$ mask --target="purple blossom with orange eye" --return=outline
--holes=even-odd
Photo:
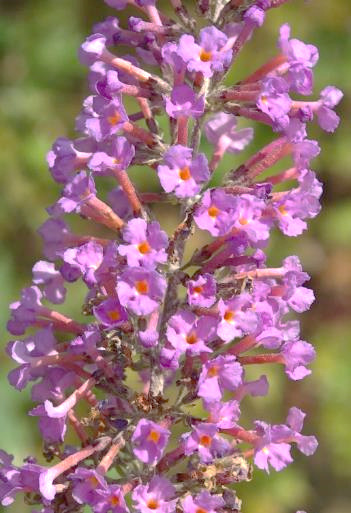
[[[236,360],[235,356],[226,355],[224,356],[219,356],[205,363],[199,377],[197,395],[207,401],[220,401],[225,390],[235,391],[242,384],[243,368]]]
[[[120,95],[118,96],[114,96],[112,100],[106,99],[99,96],[95,96],[91,98],[88,108],[84,110],[77,119],[77,122],[84,132],[92,137],[98,142],[102,141],[106,138],[118,133],[121,129],[126,121],[128,121],[128,117],[122,102]]]
[[[251,298],[249,294],[244,293],[233,299],[227,301],[219,300],[218,305],[218,309],[220,317],[217,327],[217,335],[226,342],[228,342],[240,336],[254,331],[257,326],[257,315],[250,309],[251,305]]]
[[[239,405],[239,401],[233,400],[228,401],[224,402],[218,401],[208,401],[204,400],[204,405],[205,409],[209,412],[208,422],[215,424],[218,428],[223,429],[228,429],[232,428],[236,426],[241,414]]]
[[[259,110],[267,114],[272,120],[274,130],[280,131],[286,129],[289,124],[289,118],[288,114],[292,105],[292,101],[289,96],[288,92],[289,90],[289,86],[283,78],[277,77],[269,77],[262,81],[262,88],[256,104]]]
[[[78,467],[73,474],[69,475],[72,482],[72,495],[75,501],[79,504],[87,504],[94,508],[102,501],[99,492],[107,490],[108,485],[105,479],[100,473],[93,469]]]
[[[257,247],[262,241],[266,241],[269,237],[269,224],[264,218],[263,213],[266,207],[265,201],[258,198],[250,194],[242,194],[238,201],[234,216],[233,217],[233,227],[237,228],[241,232],[245,233],[250,243],[253,247]]]
[[[158,424],[152,421],[146,419],[142,419],[138,422],[131,439],[133,447],[133,451],[137,458],[144,463],[154,466],[161,458],[164,450],[168,442],[171,432]]]
[[[187,65],[187,70],[201,73],[206,77],[211,77],[214,73],[223,71],[229,67],[231,61],[232,53],[232,49],[224,49],[228,39],[227,35],[213,26],[204,28],[200,31],[199,44],[195,43],[194,37],[189,35],[184,35],[180,37],[178,48],[178,54]]]
[[[99,503],[93,509],[94,512],[99,513],[106,513],[111,511],[113,513],[128,513],[129,511],[125,501],[122,487],[115,485],[108,485],[107,490],[102,490],[98,492],[100,499]]]
[[[88,168],[97,174],[102,175],[113,175],[113,169],[126,170],[129,166],[135,154],[134,146],[124,137],[118,135],[118,137],[105,141],[100,145],[101,147],[100,151],[95,151],[92,155],[87,164]]]
[[[212,495],[206,490],[204,490],[194,497],[188,495],[182,502],[182,508],[185,513],[215,513],[217,509],[222,508],[225,504],[223,498],[219,495]]]
[[[119,277],[117,283],[117,293],[121,304],[133,313],[137,315],[147,315],[153,312],[159,305],[162,300],[166,287],[166,282],[162,275],[153,270],[148,270],[137,267],[133,267],[125,270]]]
[[[169,321],[166,333],[167,340],[174,348],[178,354],[186,353],[190,355],[196,355],[207,352],[208,353],[213,351],[205,344],[214,338],[216,331],[217,319],[210,316],[202,316],[198,318],[195,314],[187,310],[181,310],[171,317]]]
[[[155,221],[148,223],[143,219],[137,218],[129,221],[123,231],[123,241],[130,244],[123,244],[119,245],[118,250],[119,254],[126,257],[128,265],[132,267],[138,267],[155,268],[158,263],[163,263],[168,259],[165,250],[168,245],[168,236],[160,227],[159,223]]]
[[[133,506],[139,513],[150,513],[155,511],[158,513],[173,513],[176,509],[176,499],[174,499],[176,490],[171,482],[166,477],[155,475],[147,485],[139,485],[135,487],[132,493]]]
[[[208,230],[213,236],[217,236],[226,235],[233,225],[233,215],[237,206],[237,198],[225,192],[223,189],[218,188],[207,190],[204,194],[200,204],[197,208],[194,215],[194,220],[200,229]]]
[[[197,96],[191,87],[185,84],[183,85],[178,85],[174,86],[170,97],[164,97],[166,112],[172,118],[187,117],[197,118],[201,117],[204,112],[205,105],[203,95]]]
[[[176,145],[170,147],[164,155],[163,164],[159,165],[157,170],[160,181],[163,188],[167,193],[173,192],[177,197],[184,198],[194,196],[200,191],[203,184],[208,181],[210,175],[206,156],[200,153],[194,157],[192,155],[192,149],[180,145]]]
[[[94,314],[98,321],[100,321],[103,326],[107,328],[111,328],[119,326],[128,320],[128,316],[126,311],[121,305],[118,299],[111,297],[102,302],[97,306],[93,308]]]
[[[216,282],[213,276],[206,273],[201,275],[194,280],[189,280],[187,283],[187,287],[188,303],[193,306],[198,306],[207,308],[211,306],[215,303],[216,299]]]
[[[230,443],[225,438],[218,436],[218,429],[216,425],[208,423],[199,423],[193,428],[192,432],[182,435],[182,441],[184,445],[184,452],[186,455],[190,455],[197,451],[201,462],[205,463],[209,463],[215,459],[223,457],[229,453],[231,449]]]

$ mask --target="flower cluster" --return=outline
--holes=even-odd
[[[247,376],[247,365],[280,364],[290,380],[301,380],[310,374],[309,365],[315,357],[314,347],[300,337],[299,322],[289,314],[308,310],[315,298],[297,256],[287,256],[278,268],[268,266],[265,253],[271,230],[277,229],[287,236],[298,236],[319,212],[322,188],[309,163],[320,152],[317,141],[307,139],[306,124],[316,118],[321,128],[332,133],[340,121],[334,110],[343,93],[328,85],[315,102],[297,99],[313,92],[313,69],[319,57],[316,47],[291,38],[289,25],[282,25],[278,41],[279,54],[233,85],[224,86],[224,79],[242,49],[271,8],[279,6],[284,0],[228,1],[196,1],[197,18],[178,0],[171,0],[177,22],[159,11],[154,0],[106,0],[107,5],[118,10],[130,5],[141,17],[130,17],[126,28],[113,16],[97,24],[78,52],[82,64],[89,66],[89,94],[75,123],[81,136],[75,140],[59,137],[46,157],[52,177],[63,188],[60,198],[48,210],[50,218],[38,229],[44,243],[44,258],[33,266],[33,284],[22,291],[20,300],[12,303],[8,331],[15,337],[6,350],[18,366],[9,373],[9,383],[20,391],[32,383],[31,396],[36,405],[28,414],[38,417],[47,467],[31,457],[19,468],[5,452],[0,452],[0,503],[10,505],[21,491],[29,504],[39,504],[43,513],[80,511],[86,504],[96,513],[154,512],[219,513],[241,510],[232,484],[250,479],[252,462],[258,469],[279,471],[292,462],[292,445],[308,456],[318,447],[315,437],[301,434],[305,414],[297,407],[290,407],[284,424],[272,425],[260,419],[245,427],[240,420],[244,397],[267,395],[269,383],[264,373],[251,381]],[[210,181],[225,153],[236,155],[253,140],[253,128],[237,128],[240,117],[269,125],[276,137],[246,161],[229,169],[220,187],[211,186]],[[67,284],[82,280],[88,290],[82,308],[87,322],[80,322],[50,306],[64,303]],[[138,193],[128,173],[130,166],[141,166],[159,177],[160,192]],[[179,219],[173,233],[168,235],[154,216],[153,203],[179,205]],[[95,227],[93,236],[74,233],[67,223],[67,215],[74,212]],[[196,230],[208,234],[208,242],[185,260],[184,252]],[[266,170],[290,157],[291,168],[271,174]],[[116,55],[127,44],[134,50],[133,55]],[[102,200],[102,182],[112,185],[109,194]],[[199,151],[206,137],[212,155]],[[67,444],[67,431],[75,433],[75,445]],[[125,106],[126,99],[138,109],[130,114]],[[156,118],[169,122],[163,134]]]

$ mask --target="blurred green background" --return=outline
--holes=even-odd
[[[239,485],[238,494],[244,500],[244,513],[293,513],[299,508],[311,513],[349,513],[351,509],[351,419],[349,401],[351,386],[351,200],[350,102],[351,84],[351,0],[291,0],[287,5],[269,12],[266,23],[243,52],[229,78],[229,83],[242,77],[276,53],[275,45],[280,24],[287,21],[291,24],[293,36],[316,45],[320,48],[320,61],[315,70],[317,92],[330,83],[344,90],[345,97],[338,110],[342,117],[341,125],[334,135],[323,134],[315,125],[309,134],[320,141],[322,152],[313,164],[325,186],[322,214],[311,222],[309,232],[297,239],[273,237],[270,249],[271,263],[277,264],[288,254],[299,254],[306,270],[312,275],[311,285],[315,291],[317,300],[311,311],[302,316],[303,336],[317,347],[318,357],[313,366],[313,375],[302,382],[288,382],[281,371],[270,373],[272,384],[269,397],[248,402],[248,417],[259,417],[278,422],[284,421],[289,405],[296,405],[309,413],[304,433],[317,435],[321,445],[312,458],[296,456],[296,463],[283,472],[268,476],[259,470],[255,471],[253,481]],[[8,303],[16,299],[21,288],[30,282],[32,265],[40,258],[41,245],[35,229],[46,219],[45,207],[54,202],[59,192],[46,168],[45,155],[55,138],[61,135],[74,136],[74,119],[87,92],[85,81],[86,70],[79,64],[76,56],[79,44],[90,31],[93,23],[115,13],[100,0],[1,0],[0,5],[0,179],[1,183],[0,228],[1,241],[0,256],[1,303],[0,316],[1,345],[4,349],[9,337],[5,330],[8,313]],[[17,464],[29,453],[40,454],[40,442],[35,418],[27,418],[25,413],[31,406],[27,392],[19,393],[8,387],[6,375],[11,365],[2,349],[0,356],[1,373],[0,390],[0,446],[15,454]],[[243,156],[226,158],[218,175],[228,166],[232,167],[273,137],[268,130],[259,128],[254,142]],[[139,169],[132,174],[144,190],[148,188],[150,173]],[[72,297],[67,307],[74,316],[79,310],[77,297]],[[158,4],[168,10],[169,0],[159,0]],[[23,507],[19,500],[17,505],[8,509],[11,513]],[[153,177],[152,188],[158,182]]]

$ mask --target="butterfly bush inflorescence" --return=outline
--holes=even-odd
[[[315,297],[304,285],[308,278],[297,256],[286,257],[277,269],[267,265],[265,252],[273,228],[288,236],[299,236],[307,227],[306,221],[319,213],[322,188],[309,163],[320,151],[317,141],[307,139],[306,124],[316,118],[321,128],[332,133],[340,121],[333,109],[343,96],[337,88],[328,85],[314,102],[295,99],[313,93],[313,69],[318,59],[318,48],[290,37],[289,24],[281,26],[276,55],[234,85],[223,82],[245,44],[263,23],[267,12],[287,0],[197,0],[196,15],[187,11],[181,0],[170,0],[176,19],[160,12],[153,0],[106,0],[107,5],[118,10],[131,5],[141,17],[130,17],[126,29],[112,16],[97,24],[78,52],[82,63],[88,66],[91,95],[85,99],[75,127],[83,136],[74,140],[58,137],[48,155],[49,169],[63,194],[48,210],[50,217],[38,230],[44,242],[44,258],[33,266],[33,283],[11,307],[10,334],[25,337],[11,341],[6,350],[18,365],[9,375],[10,384],[20,391],[32,382],[32,398],[37,404],[28,414],[38,417],[46,466],[29,456],[22,467],[14,466],[10,455],[0,451],[0,494],[2,505],[10,505],[20,491],[28,502],[44,513],[80,511],[87,504],[95,512],[217,513],[240,511],[234,483],[250,480],[253,467],[279,471],[292,462],[291,445],[310,456],[318,446],[315,437],[301,434],[305,413],[291,406],[284,424],[272,425],[260,419],[247,426],[240,421],[242,400],[268,394],[268,377],[249,380],[247,366],[278,363],[291,381],[307,377],[315,352],[313,346],[300,338],[299,322],[287,314],[307,311]],[[239,154],[253,139],[253,128],[236,128],[240,117],[270,126],[273,140],[243,163],[229,168],[220,187],[211,186],[211,179],[225,154]],[[64,303],[67,283],[82,280],[88,290],[83,307],[86,323],[77,321],[47,305]],[[161,192],[138,192],[127,171],[133,165],[158,175]],[[153,204],[178,206],[178,223],[169,236],[155,218]],[[66,222],[67,214],[79,214],[93,230],[94,236],[74,233]],[[184,259],[185,248],[200,233],[208,233],[208,242]],[[288,169],[270,174],[269,169],[286,157],[292,161]],[[198,149],[206,139],[212,149],[210,157]],[[105,199],[101,199],[104,183],[112,186]],[[122,55],[128,45],[134,54]]]

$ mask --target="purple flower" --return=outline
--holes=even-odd
[[[103,247],[99,244],[93,241],[76,248],[70,248],[65,251],[63,257],[65,262],[79,269],[83,276],[85,282],[90,287],[97,283],[95,273],[100,266],[103,260]]]
[[[214,236],[219,236],[224,235],[229,231],[233,224],[233,215],[237,206],[238,198],[228,194],[221,188],[207,190],[204,194],[201,203],[197,208],[194,215],[194,219],[199,228],[207,230]]]
[[[196,97],[195,92],[187,85],[187,84],[174,86],[170,98],[164,96],[166,112],[171,118],[188,117],[198,118],[203,115],[205,105],[203,96]]]
[[[81,63],[88,66],[92,65],[96,61],[101,59],[103,55],[106,50],[106,37],[101,34],[97,33],[89,36],[81,46],[79,52],[79,58]]]
[[[213,276],[207,273],[200,275],[196,280],[189,280],[187,283],[187,289],[188,301],[189,305],[198,306],[207,308],[213,305],[216,300],[216,282]]]
[[[126,311],[121,305],[117,298],[110,297],[106,300],[101,302],[98,306],[94,307],[93,310],[95,316],[106,328],[111,328],[119,326],[124,322],[128,320],[128,316]]]
[[[81,467],[78,467],[73,474],[70,474],[69,478],[72,482],[72,495],[75,501],[79,504],[87,504],[94,507],[101,501],[101,496],[98,492],[107,490],[107,484],[104,478],[99,473],[94,470]]]
[[[182,439],[184,444],[184,452],[186,456],[193,454],[194,452],[198,452],[201,462],[210,463],[213,459],[222,457],[228,453],[231,447],[228,441],[218,435],[218,429],[215,424],[205,423],[200,423],[195,426],[192,432],[182,435]]]
[[[165,250],[168,245],[168,238],[166,233],[160,229],[160,224],[156,221],[149,223],[140,218],[129,220],[123,231],[123,240],[130,244],[123,244],[119,245],[118,250],[119,254],[126,257],[128,265],[132,267],[140,267],[154,268],[157,264],[166,262],[167,258]]]
[[[206,342],[210,341],[214,338],[217,322],[215,318],[208,316],[203,316],[199,318],[191,312],[186,310],[180,310],[169,319],[166,335],[169,342],[174,348],[180,354],[185,352],[189,354],[196,355],[205,352],[213,352],[210,348],[206,346]]]
[[[45,328],[28,337],[23,340],[17,340],[9,343],[7,347],[7,352],[12,359],[21,364],[18,368],[14,369],[9,373],[8,377],[10,384],[19,390],[21,390],[26,386],[28,382],[40,376],[43,370],[31,368],[40,357],[44,356],[57,354],[56,347],[56,341],[51,328]]]
[[[164,450],[168,442],[169,437],[171,433],[168,429],[166,429],[152,421],[146,419],[142,419],[138,422],[131,439],[133,446],[133,451],[139,460],[150,465],[155,465],[161,458]]]
[[[128,117],[123,105],[122,100],[120,95],[115,95],[112,100],[107,99],[100,96],[89,97],[81,114],[77,119],[77,128],[89,135],[99,142],[119,132],[122,128],[126,121],[128,121]]]
[[[217,72],[222,72],[227,69],[230,65],[232,57],[232,49],[224,49],[228,39],[227,35],[214,27],[214,26],[203,28],[200,32],[199,44],[195,43],[194,37],[189,35],[182,35],[179,41],[178,50],[179,55],[187,65],[188,71],[200,72],[206,77],[210,77]]]
[[[292,102],[288,93],[289,87],[287,83],[283,78],[275,77],[267,77],[262,82],[262,88],[257,101],[257,105],[258,109],[267,114],[273,120],[273,126],[275,130],[283,130],[289,125],[289,118],[288,114],[292,106]]]
[[[239,402],[235,400],[231,400],[226,402],[216,401],[204,401],[205,408],[209,411],[209,415],[208,422],[215,424],[218,428],[223,429],[229,429],[235,427],[240,417],[240,411]]]
[[[204,366],[199,377],[198,386],[198,391],[197,395],[207,401],[220,401],[225,390],[235,391],[242,382],[243,370],[241,365],[237,362],[235,357],[230,355],[219,356],[207,362]]]
[[[135,150],[133,145],[129,143],[125,137],[120,136],[103,142],[103,151],[97,151],[93,153],[87,164],[89,168],[97,174],[104,175],[111,175],[113,169],[122,170],[126,170],[129,166],[135,154]]]
[[[215,513],[216,509],[222,507],[226,504],[223,499],[220,495],[211,495],[207,490],[203,490],[194,498],[190,495],[186,496],[186,497],[182,502],[182,508],[185,513],[200,513],[204,512],[209,513]]]
[[[63,442],[67,430],[66,421],[67,411],[62,416],[54,417],[49,416],[46,410],[44,405],[39,405],[27,413],[31,416],[39,416],[39,428],[42,436],[46,442],[53,443],[58,443]]]
[[[332,86],[328,86],[322,90],[320,96],[321,97],[320,104],[316,111],[318,119],[318,122],[321,128],[328,132],[334,132],[338,126],[340,121],[339,116],[331,109],[334,107],[342,100],[343,94],[339,89]]]
[[[86,172],[82,171],[66,184],[61,198],[51,207],[47,209],[49,213],[55,217],[58,217],[64,214],[73,212],[74,211],[78,213],[80,212],[82,206],[85,205],[88,200],[96,195],[96,190],[94,180]]]
[[[206,122],[204,129],[205,134],[209,142],[217,146],[225,148],[225,152],[236,154],[243,150],[252,140],[254,133],[252,128],[245,128],[240,130],[236,130],[237,124],[237,120],[234,115],[221,112],[217,113]]]
[[[301,340],[296,340],[287,342],[284,344],[281,351],[285,361],[286,368],[286,372],[290,379],[294,380],[298,380],[302,379],[311,373],[311,371],[305,367],[310,364],[315,358],[315,350],[311,344]]]
[[[132,499],[134,503],[134,508],[141,513],[151,513],[156,511],[158,513],[173,513],[176,508],[176,499],[172,499],[175,495],[175,488],[167,478],[155,475],[147,485],[139,485],[132,491]]]
[[[272,427],[264,422],[255,421],[256,430],[260,438],[256,444],[255,451],[254,462],[257,467],[264,470],[269,474],[269,463],[276,471],[280,471],[293,461],[290,453],[291,447],[289,443],[281,442],[275,442],[274,430],[272,433]]]
[[[52,150],[47,155],[47,161],[54,180],[60,183],[66,183],[74,175],[76,170],[83,168],[90,156],[95,146],[94,141],[88,138],[80,139],[73,141],[63,137],[59,137],[52,146]]]
[[[56,270],[54,264],[46,261],[40,260],[34,266],[32,270],[33,272],[33,283],[36,285],[44,285],[43,295],[47,299],[53,303],[58,304],[63,303],[65,299],[66,291],[65,287],[63,285],[64,281],[62,276],[59,271]]]
[[[290,26],[287,24],[283,24],[280,29],[279,47],[289,63],[288,74],[288,79],[292,90],[301,94],[307,95],[312,93],[313,83],[313,77],[311,69],[314,67],[317,62],[319,57],[317,48],[314,45],[306,44],[299,40],[295,39],[290,39]]]
[[[106,39],[106,45],[110,45],[114,43],[114,37],[120,32],[119,25],[119,21],[116,17],[108,16],[104,21],[97,23],[93,26],[93,30],[94,34],[102,34]]]
[[[220,316],[220,320],[217,327],[217,333],[220,338],[226,342],[228,342],[240,336],[254,331],[257,325],[257,316],[254,312],[250,310],[251,302],[250,294],[244,293],[233,299],[226,301],[220,300],[218,303],[218,308]]]
[[[203,184],[208,181],[210,175],[206,156],[201,153],[192,159],[192,149],[180,145],[176,145],[170,147],[164,155],[164,164],[157,167],[158,175],[162,186],[167,193],[174,191],[175,196],[182,198],[193,196],[199,192]]]
[[[141,268],[132,267],[124,271],[119,278],[117,284],[117,291],[119,299],[122,305],[137,315],[148,315],[156,309],[161,301],[166,288],[166,281],[160,274],[152,270],[145,270]]]

